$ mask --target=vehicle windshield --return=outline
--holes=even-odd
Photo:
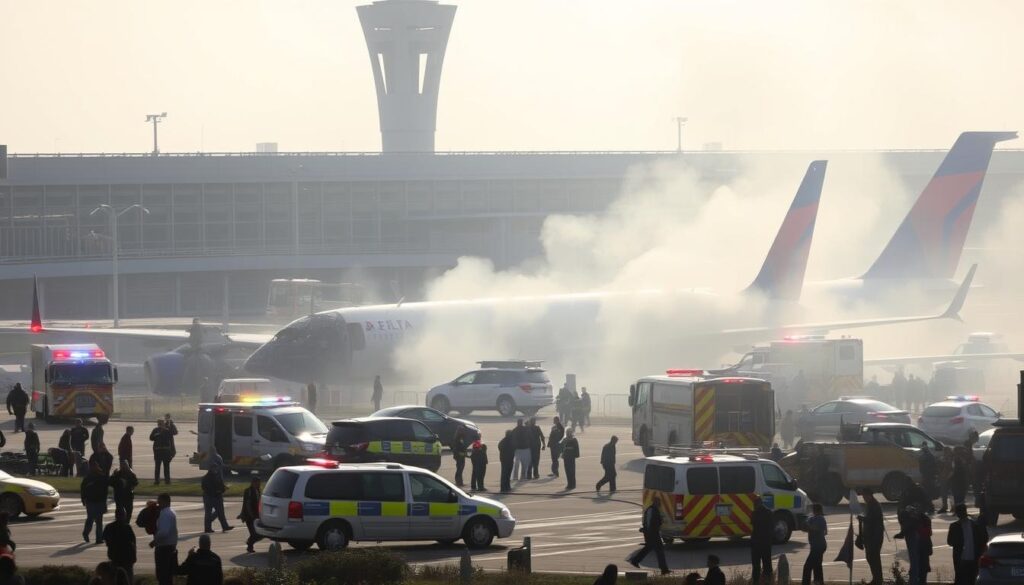
[[[955,406],[929,406],[922,411],[922,416],[935,417],[941,417],[945,418],[952,417],[959,415],[961,411],[961,407]]]
[[[53,365],[51,369],[51,383],[57,385],[111,384],[113,382],[111,369],[110,365],[105,363],[93,364],[68,363]]]
[[[873,412],[890,412],[900,410],[895,407],[879,401],[866,401],[858,403],[868,411]]]
[[[402,407],[391,407],[389,408],[382,409],[373,413],[372,416],[387,417],[399,416],[399,413],[405,409]]]
[[[297,437],[303,434],[318,435],[325,435],[329,429],[317,418],[313,415],[307,412],[293,412],[295,413],[279,414],[274,417],[289,434]]]

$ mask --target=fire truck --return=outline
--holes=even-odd
[[[644,377],[630,387],[629,404],[632,409],[633,442],[649,457],[672,446],[700,446],[711,443],[725,447],[753,447],[767,451],[775,434],[775,398],[771,384],[765,380],[745,377],[724,377],[711,375],[703,370],[673,369],[662,375]]]
[[[31,346],[32,387],[31,398],[31,407],[38,418],[49,419],[59,417],[95,417],[100,423],[106,423],[113,411],[113,388],[117,380],[117,370],[97,344],[36,344]]]

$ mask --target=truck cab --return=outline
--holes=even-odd
[[[48,420],[55,417],[82,418],[94,417],[101,423],[106,423],[113,412],[113,389],[118,377],[117,370],[97,344],[36,344],[31,346],[32,388],[31,397],[31,408],[37,416]]]

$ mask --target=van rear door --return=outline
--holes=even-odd
[[[719,482],[718,469],[715,465],[688,465],[685,471],[686,491],[683,500],[683,520],[685,524],[683,531],[685,538],[706,538],[718,534],[717,530],[719,522],[718,517]]]
[[[725,535],[740,536],[750,535],[752,531],[751,520],[751,515],[753,511],[753,501],[756,491],[756,473],[753,464],[732,464],[719,467],[720,487],[720,496],[716,511]]]

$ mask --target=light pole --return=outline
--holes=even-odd
[[[167,117],[167,113],[165,112],[159,114],[152,114],[146,115],[146,123],[152,123],[153,127],[153,150],[152,155],[157,157],[159,153],[158,144],[158,133],[157,126],[162,120],[162,119]]]
[[[113,319],[115,328],[119,326],[119,288],[118,255],[119,240],[118,239],[118,219],[124,214],[131,210],[138,208],[145,214],[150,214],[148,209],[139,204],[133,204],[119,211],[107,204],[102,204],[90,212],[90,216],[94,215],[99,212],[107,213],[110,219],[110,223],[112,246],[113,297]]]
[[[685,124],[689,119],[686,117],[677,117],[673,119],[677,122],[677,152],[682,153],[682,129]]]

